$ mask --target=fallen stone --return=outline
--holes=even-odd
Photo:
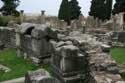
[[[60,83],[58,80],[50,76],[50,74],[46,71],[42,69],[35,71],[29,71],[25,76],[25,83]]]

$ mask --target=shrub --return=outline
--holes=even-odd
[[[16,23],[20,24],[20,17],[8,16],[0,16],[0,26],[7,26],[7,25],[10,21],[14,21]]]

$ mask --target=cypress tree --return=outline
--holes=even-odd
[[[116,0],[116,2],[114,6],[113,12],[113,16],[115,14],[117,14],[121,12],[125,12],[125,0]]]
[[[105,10],[106,12],[105,19],[108,19],[109,20],[111,16],[112,12],[112,7],[113,1],[111,0],[105,0]]]
[[[60,6],[58,17],[61,21],[62,20],[66,21],[69,26],[70,24],[70,18],[71,20],[70,15],[71,15],[70,12],[70,5],[68,1],[69,0],[62,0],[62,2]]]
[[[20,1],[18,0],[0,0],[5,4],[1,7],[0,11],[3,15],[7,16],[8,15],[19,16],[19,12],[15,9],[18,7]]]
[[[62,0],[62,2],[60,6],[58,17],[61,21],[62,20],[66,21],[69,26],[71,21],[71,20],[78,19],[81,13],[80,9],[82,8],[80,7],[78,1],[76,0],[72,0],[70,1],[66,0]]]
[[[77,19],[79,19],[79,17],[81,13],[80,9],[82,8],[80,7],[78,1],[76,0],[72,0],[69,2],[70,4],[71,17],[72,20]]]
[[[94,16],[94,18],[100,18],[98,19],[104,20],[109,19],[111,15],[112,5],[112,0],[92,0],[91,2],[91,6],[89,14],[90,16]]]

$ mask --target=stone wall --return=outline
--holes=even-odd
[[[120,76],[118,68],[115,61],[112,59],[110,54],[109,53],[110,46],[107,45],[103,42],[97,40],[98,38],[93,35],[87,34],[83,34],[83,33],[79,31],[67,30],[54,29],[45,25],[32,24],[28,23],[24,23],[19,26],[20,27],[15,29],[3,27],[0,28],[0,39],[3,44],[7,47],[17,47],[17,56],[22,57],[26,58],[24,59],[29,59],[34,63],[38,65],[40,65],[44,63],[48,63],[52,65],[51,66],[53,73],[57,79],[63,83],[113,83],[118,83],[122,82],[121,76]],[[50,82],[51,83],[55,83],[55,80],[54,82],[50,81],[53,80],[52,78],[42,79],[42,75],[41,72],[35,73],[29,73],[25,76],[27,77],[29,81],[34,81],[33,77],[38,75],[38,78],[44,83]],[[122,38],[124,34],[122,34],[121,39],[124,39]],[[39,79],[36,78],[35,80],[39,81]],[[35,82],[35,83],[39,83],[39,82]]]
[[[4,46],[5,47],[13,47],[11,48],[15,47],[13,48],[17,47],[15,45],[15,40],[16,42],[15,38],[16,40],[15,33],[15,29],[14,28],[4,27],[0,27],[0,41]]]
[[[110,52],[109,50],[110,46],[103,44],[103,43],[96,40],[96,37],[92,36],[94,35],[85,34],[79,33],[81,32],[73,31],[75,32],[70,32],[70,34],[66,37],[62,39],[59,39],[62,41],[58,42],[53,42],[53,44],[55,47],[55,52],[52,57],[52,65],[53,71],[56,75],[62,82],[63,83],[84,83],[118,83],[122,80],[120,75],[119,72],[118,68],[115,61],[112,59],[110,54],[108,53]]]
[[[116,14],[116,15],[112,17],[113,23],[113,31],[123,31],[124,29],[124,23],[125,25],[124,18],[124,13],[118,13],[120,14]]]
[[[17,43],[16,41],[17,51],[17,55],[20,56],[25,57],[23,58],[31,59],[34,63],[39,64],[45,62],[42,60],[50,58],[52,51],[53,53],[53,48],[51,44],[51,43],[48,42],[52,39],[57,39],[57,35],[55,31],[54,31],[50,28],[49,28],[45,25],[38,25],[34,24],[24,23],[24,25],[23,23],[17,31],[16,35]]]

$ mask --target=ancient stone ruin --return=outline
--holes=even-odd
[[[16,47],[17,49],[17,56],[19,57],[23,57],[24,59],[28,59],[32,61],[34,63],[38,65],[46,64],[50,64],[52,69],[52,74],[53,72],[54,76],[52,76],[47,72],[44,70],[40,70],[32,72],[28,72],[25,77],[25,83],[125,83],[122,79],[119,73],[119,70],[117,66],[115,61],[111,58],[111,56],[109,52],[110,47],[111,47],[108,41],[112,41],[112,33],[110,34],[105,34],[104,32],[104,35],[109,35],[108,38],[103,39],[102,36],[96,34],[94,35],[89,33],[84,33],[81,31],[76,31],[69,29],[62,30],[48,26],[49,25],[41,24],[43,25],[37,24],[24,23],[20,25],[16,28],[2,27],[0,27],[0,39],[1,43],[0,45],[6,47]],[[121,42],[124,42],[124,39],[123,34],[125,33],[120,33],[122,34],[118,36],[119,38],[117,39]]]
[[[50,58],[51,55],[53,51],[53,48],[50,42],[49,43],[50,39],[57,39],[57,35],[55,31],[52,30],[45,25],[40,25],[30,24],[24,23],[26,24],[22,24],[20,29],[18,29],[16,34],[16,38],[18,41],[16,42],[16,46],[18,47],[17,51],[17,55],[20,56],[25,57],[23,58],[31,59],[34,63],[38,64],[44,62],[44,60]]]
[[[42,70],[32,71],[34,72],[30,71],[25,75],[26,80],[25,78],[25,83],[60,83],[58,80],[50,76],[50,75],[47,71],[40,69]]]

